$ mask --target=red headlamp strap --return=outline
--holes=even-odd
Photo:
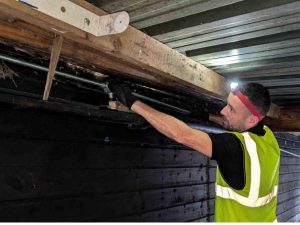
[[[248,109],[251,113],[259,118],[260,121],[261,119],[262,121],[263,117],[256,109],[250,101],[246,98],[244,94],[243,95],[240,91],[236,91],[238,92],[234,93],[243,103]]]

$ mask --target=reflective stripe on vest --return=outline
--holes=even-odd
[[[264,196],[259,198],[260,178],[261,173],[259,161],[257,151],[256,144],[250,136],[248,132],[246,133],[242,133],[245,141],[246,149],[250,157],[250,164],[251,172],[250,187],[249,196],[247,197],[237,194],[233,189],[216,184],[216,195],[222,198],[235,200],[242,205],[249,207],[257,207],[262,206],[270,202],[277,195],[278,189],[277,184],[270,193]]]

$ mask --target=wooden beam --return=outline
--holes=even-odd
[[[300,119],[296,120],[284,120],[278,119],[276,120],[268,119],[266,120],[265,121],[266,125],[270,127],[273,131],[282,132],[299,132],[300,130]]]
[[[61,50],[63,41],[63,37],[60,35],[59,35],[54,38],[53,43],[50,61],[49,68],[47,76],[47,79],[44,91],[43,100],[47,101],[49,96],[53,80],[53,76],[54,77],[57,64],[58,63]]]
[[[280,114],[280,107],[273,103],[272,102],[268,113],[267,114],[268,117],[278,119]]]
[[[287,106],[285,107],[281,107],[280,111],[280,115],[279,119],[286,120],[299,120],[300,122],[300,106]]]
[[[187,90],[193,90],[199,93],[205,93],[215,97],[223,99],[226,95],[226,91],[225,87],[226,79],[213,71],[179,53],[174,50],[130,26],[124,33],[107,37],[96,37],[66,23],[39,12],[18,2],[9,0],[0,0],[0,13],[10,16],[10,21],[22,21],[50,32],[56,32],[64,36],[66,42],[72,41],[89,47],[100,53],[108,55],[114,60],[118,60],[143,69],[149,73],[169,81],[169,87],[173,86],[174,82],[178,83]],[[100,16],[107,13],[82,0],[72,0],[72,2]]]
[[[118,123],[130,124],[136,126],[145,126],[146,124],[145,120],[140,116],[136,114],[119,111],[109,110],[99,110],[99,107],[89,105],[85,104],[80,105],[78,102],[74,102],[70,101],[61,102],[61,99],[51,98],[53,100],[50,102],[41,100],[37,100],[41,97],[38,95],[35,96],[35,99],[21,96],[13,94],[8,94],[0,93],[0,103],[5,103],[8,105],[18,106],[20,108],[27,109],[29,108],[46,110],[51,112],[68,114],[79,115],[86,117],[90,117],[95,118],[101,121],[112,121]]]
[[[104,72],[110,75],[116,73],[120,73],[121,76],[136,78],[143,81],[147,81],[157,85],[168,85],[167,79],[160,78],[150,73],[145,72],[145,70],[134,65],[130,65],[122,61],[112,59],[94,49],[85,46],[79,43],[64,40],[64,44],[61,51],[61,58],[67,61],[71,60],[73,64],[75,63],[83,67],[90,68],[95,71]],[[53,33],[45,31],[39,28],[33,28],[31,27],[27,29],[28,25],[18,21],[12,24],[5,23],[0,20],[0,39],[8,44],[21,48],[35,52],[35,55],[39,53],[45,55],[49,54],[49,49],[51,49],[51,42],[53,39]],[[172,86],[180,89],[180,86],[176,85]],[[19,29],[19,27],[24,27],[24,29]],[[118,72],[122,70],[122,73]]]
[[[52,17],[85,31],[96,36],[101,36],[110,35],[114,34],[121,33],[126,30],[129,24],[129,17],[128,13],[124,11],[106,15],[100,16],[68,0],[60,1],[38,0],[23,0],[18,2],[20,2],[35,9],[36,10],[41,12]]]
[[[276,119],[266,119],[266,124],[271,127],[274,131],[283,131],[296,132],[300,131],[300,107],[298,106],[291,106],[287,107],[280,107],[280,113],[278,118]]]

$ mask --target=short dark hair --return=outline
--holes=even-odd
[[[271,101],[270,94],[267,88],[262,85],[258,83],[247,83],[243,84],[240,84],[238,88],[248,99],[256,108],[264,117],[268,112],[271,104]]]

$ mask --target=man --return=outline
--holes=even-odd
[[[267,113],[271,102],[268,90],[261,85],[256,83],[249,83],[231,92],[227,99],[227,104],[221,111],[222,118],[208,114],[206,118],[223,125],[232,132],[220,134],[212,134],[203,132],[192,128],[183,122],[167,114],[160,112],[136,99],[131,93],[128,87],[124,85],[110,85],[110,88],[119,100],[133,111],[139,114],[143,117],[155,128],[160,132],[170,138],[193,149],[198,151],[212,159],[217,161],[218,165],[216,179],[216,190],[215,221],[220,222],[276,222],[277,193],[278,187],[279,165],[280,152],[278,144],[273,134],[269,128],[263,125],[262,120]]]

